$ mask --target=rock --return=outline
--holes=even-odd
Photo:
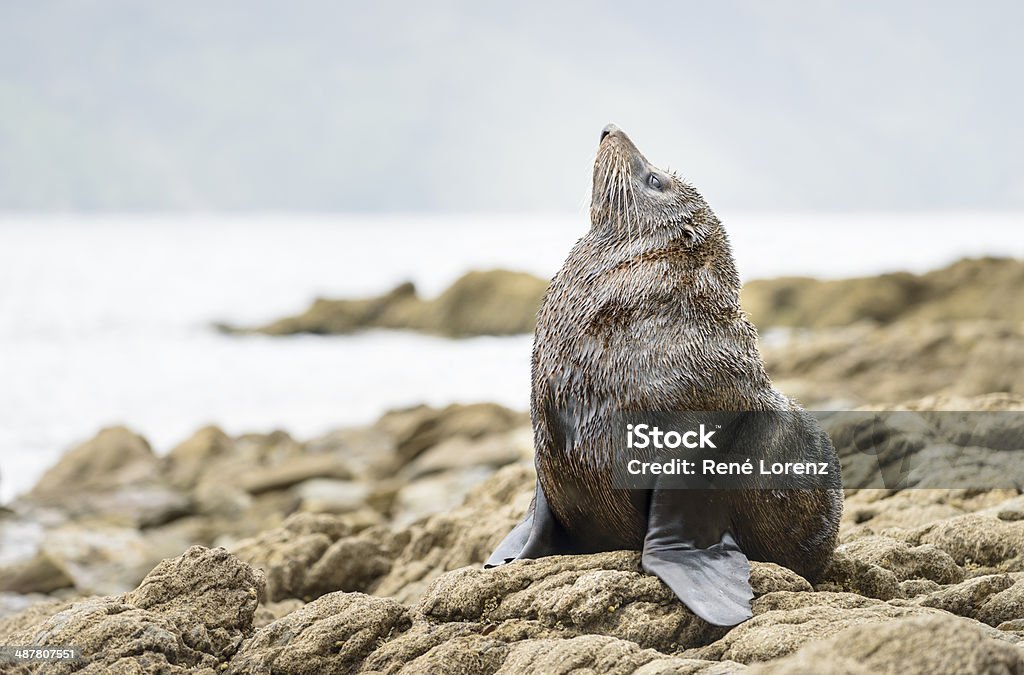
[[[3,601],[4,612],[0,612],[0,644],[10,644],[8,637],[26,628],[42,622],[59,613],[70,605],[69,600],[41,594],[28,594],[0,593]]]
[[[376,528],[358,536],[344,538],[333,543],[309,570],[305,580],[303,598],[314,598],[332,591],[355,591],[367,589],[379,578],[390,571],[395,551],[395,545],[380,528]]]
[[[388,572],[401,540],[387,535],[379,529],[359,535],[352,523],[342,517],[301,513],[288,518],[280,528],[266,532],[255,538],[239,542],[234,552],[241,559],[265,572],[267,595],[272,602],[292,598],[311,600],[330,592],[341,590],[364,590],[373,582]]]
[[[305,443],[307,451],[314,454],[332,453],[344,459],[345,463],[355,476],[363,480],[380,480],[394,475],[399,469],[402,463],[397,454],[396,441],[389,432],[374,425],[373,426],[339,429]]]
[[[1024,262],[1011,259],[964,259],[949,266],[919,276],[905,272],[831,281],[793,277],[749,281],[744,285],[741,304],[761,330],[773,326],[812,328],[842,327],[861,322],[886,325],[901,322],[991,320],[1024,321],[1024,303],[1016,299],[1016,291],[1024,282]],[[302,314],[284,318],[253,330],[270,335],[286,335],[298,333],[345,334],[368,328],[406,329],[454,337],[532,333],[536,314],[548,282],[524,273],[499,270],[469,272],[455,281],[441,296],[432,300],[422,300],[411,283],[404,283],[381,296],[351,300],[318,299]],[[250,332],[221,324],[217,326],[227,332]]]
[[[88,490],[105,490],[150,480],[159,472],[159,462],[145,439],[124,427],[104,428],[92,439],[65,453],[57,464],[48,470],[40,479],[30,493],[34,498],[66,498],[72,493]]]
[[[913,579],[904,581],[899,584],[902,597],[907,598],[914,598],[923,595],[929,594],[940,589],[940,585],[933,581],[925,579]]]
[[[810,583],[795,572],[777,564],[766,562],[753,562],[751,568],[750,583],[756,598],[777,591],[812,591],[813,589]]]
[[[236,478],[237,485],[251,494],[255,494],[284,489],[314,478],[348,479],[352,477],[350,471],[333,455],[306,455],[273,465],[257,467],[244,472]]]
[[[342,513],[358,510],[365,505],[372,492],[372,487],[364,482],[320,478],[316,478],[302,482],[294,487],[294,492],[301,500],[301,507],[305,512]]]
[[[930,593],[918,601],[922,606],[933,607],[955,614],[976,619],[996,628],[1006,622],[1024,618],[1024,573],[1013,574],[990,575],[973,578],[956,585]]]
[[[432,621],[466,621],[500,623],[513,620],[535,622],[569,635],[594,634],[610,636],[668,653],[709,642],[725,632],[694,616],[658,578],[644,573],[640,568],[640,553],[633,550],[590,555],[562,556],[520,561],[488,570],[477,567],[462,568],[439,576],[428,589],[416,609]],[[753,563],[751,582],[756,595],[774,589],[810,591],[808,582],[792,572],[776,565]]]
[[[458,440],[477,440],[492,434],[501,434],[527,422],[527,416],[492,403],[478,403],[469,405],[454,404],[440,409],[422,405],[389,412],[382,416],[375,426],[395,439],[398,457],[402,465],[410,462],[426,450],[444,441],[449,443]]]
[[[417,296],[415,286],[407,281],[381,296],[352,300],[336,300],[317,298],[305,312],[295,316],[283,318],[253,330],[268,335],[288,335],[301,333],[324,334],[347,334],[362,329],[374,327],[398,328],[391,316],[416,313],[423,303]],[[217,327],[227,332],[250,332],[244,329],[238,329],[219,323]]]
[[[1024,521],[1004,521],[996,517],[968,514],[927,525],[905,534],[906,540],[911,543],[930,544],[946,552],[957,564],[965,567],[972,576],[996,572],[1024,572]]]
[[[427,672],[440,672],[446,662],[455,666],[464,672],[477,673],[497,672],[512,673],[546,672],[565,673],[584,671],[627,674],[652,661],[665,660],[657,651],[640,649],[630,642],[602,636],[588,635],[567,639],[530,640],[506,644],[488,638],[458,638],[434,649],[410,664]]]
[[[41,552],[32,557],[0,566],[0,592],[6,592],[22,594],[31,593],[49,593],[55,590],[74,586],[74,581],[59,564],[44,553]]]
[[[536,313],[548,282],[524,273],[499,270],[469,272],[458,279],[436,299],[424,300],[418,297],[415,286],[405,282],[382,296],[352,300],[316,299],[311,307],[299,315],[278,320],[253,330],[270,335],[287,335],[299,333],[330,334],[345,334],[368,328],[405,329],[453,337],[464,337],[480,335],[509,335],[533,332]],[[219,328],[227,332],[250,332],[220,324]]]
[[[418,618],[412,613],[414,620],[412,628],[395,635],[369,655],[363,665],[363,670],[375,673],[417,672],[470,674],[476,672],[494,673],[508,654],[508,644],[530,639],[540,634],[546,637],[557,636],[556,632],[518,622],[509,622],[496,626],[473,622],[437,623]]]
[[[450,510],[460,505],[470,490],[487,479],[494,471],[488,467],[472,467],[465,469],[437,473],[409,482],[399,489],[395,495],[390,507],[392,523],[397,527],[404,527],[426,516]]]
[[[746,673],[748,667],[733,661],[708,661],[699,659],[679,658],[672,658],[661,660],[654,660],[634,671],[634,675],[730,675],[734,673]]]
[[[481,565],[501,540],[522,518],[532,498],[532,489],[536,479],[532,467],[517,464],[504,467],[468,494],[463,505],[451,511],[436,514],[409,526],[405,532],[408,542],[395,559],[390,572],[381,579],[372,590],[377,595],[394,597],[404,603],[415,603],[433,579],[444,572],[469,565]]]
[[[181,556],[158,565],[134,591],[120,596],[88,599],[65,605],[63,610],[45,619],[31,608],[26,616],[12,617],[0,624],[0,631],[6,644],[25,645],[73,645],[82,648],[83,659],[80,663],[50,664],[47,673],[87,672],[148,672],[185,673],[190,669],[214,668],[233,656],[251,626],[262,591],[262,577],[222,549],[215,550],[193,547]]]
[[[59,569],[80,593],[105,595],[125,592],[135,587],[158,562],[187,548],[190,542],[175,537],[152,537],[133,528],[115,527],[99,523],[82,523],[62,526],[47,532],[40,549],[41,555]]]
[[[688,650],[686,656],[715,660],[729,659],[748,664],[783,657],[795,651],[807,642],[830,637],[849,627],[868,622],[883,621],[912,616],[927,616],[938,611],[914,607],[903,607],[849,593],[818,592],[810,593],[779,591],[755,599],[753,605],[755,617],[735,627],[715,642],[707,646]]]
[[[659,579],[639,572],[639,555],[631,551],[587,556],[563,556],[518,562],[489,570],[465,568],[445,574],[434,581],[417,607],[427,617],[436,621],[480,621],[491,623],[518,620],[535,622],[571,635],[598,634],[635,642],[642,647],[668,652],[709,642],[721,632],[689,612]]]
[[[407,667],[410,672],[422,672],[478,675],[528,673],[542,672],[557,675],[567,675],[577,673],[605,673],[613,675],[672,673],[699,673],[707,675],[731,673],[744,670],[742,665],[677,658],[668,658],[654,650],[640,648],[632,642],[598,635],[583,635],[566,639],[550,638],[502,642],[500,633],[485,636],[477,635],[456,637],[433,648],[423,655],[409,662]]]
[[[356,593],[332,593],[316,600],[260,629],[246,641],[227,669],[232,673],[277,672],[298,675],[305,674],[354,672],[365,659],[386,640],[409,628],[412,622],[408,609],[393,600],[372,597]]]
[[[654,650],[641,648],[633,642],[602,635],[568,635],[555,628],[548,628],[534,622],[513,620],[496,625],[473,622],[435,623],[416,617],[412,628],[393,637],[371,653],[362,666],[364,672],[396,673],[447,673],[465,675],[511,674],[525,672],[566,673],[592,672],[609,673],[730,673],[744,670],[744,666],[731,662],[715,662],[666,656]]]
[[[162,474],[160,461],[143,438],[123,427],[103,429],[91,440],[67,452],[58,463],[46,472],[36,485],[23,499],[25,503],[56,508],[72,517],[99,517],[109,522],[135,527],[145,527],[159,525],[191,512],[191,505],[187,497],[167,484]]]
[[[533,333],[536,315],[548,285],[547,281],[525,273],[499,270],[469,272],[458,279],[434,301],[429,303],[424,313],[423,325],[426,331],[454,337],[464,337],[478,335],[504,335]]]
[[[1024,673],[1024,652],[1007,643],[992,638],[991,634],[966,621],[947,615],[909,617],[886,621],[874,621],[846,628],[827,639],[812,641],[787,657],[770,663],[758,664],[747,671],[752,674],[778,675],[814,673],[840,673],[852,675],[872,675],[876,673],[899,673],[905,675],[930,675],[937,673]]]
[[[36,593],[48,593],[54,590],[73,586],[73,582],[64,571],[39,549],[45,535],[45,528],[30,514],[19,514],[15,512],[9,512],[0,516],[0,592],[21,594]]]
[[[1024,260],[990,258],[965,258],[946,267],[918,275],[902,272],[866,277],[837,280],[822,280],[793,277],[750,281],[743,286],[742,304],[758,327],[781,326],[812,328],[849,325],[859,321],[869,321],[879,324],[915,321],[962,321],[974,319],[998,319],[1024,322],[1024,302],[1015,291],[1024,284]]]
[[[204,474],[211,470],[211,465],[218,460],[235,453],[235,441],[216,426],[207,426],[198,430],[188,439],[173,448],[164,459],[167,475],[170,482],[177,487],[185,489],[194,488]]]
[[[1024,364],[1024,324],[990,320],[982,321],[897,323],[881,327],[857,325],[794,333],[786,339],[764,344],[762,352],[767,370],[783,392],[800,399],[809,409],[836,410],[863,404],[888,404],[928,396],[974,396],[1003,391],[1018,396],[1024,393],[1024,385],[1014,375]]]
[[[253,626],[257,629],[261,628],[301,608],[306,604],[301,600],[293,598],[289,598],[278,602],[268,602],[260,605],[254,617]]]
[[[854,593],[867,597],[887,600],[902,596],[901,588],[896,576],[892,571],[853,556],[841,547],[833,555],[828,565],[822,574],[816,589],[823,591],[841,591]]]
[[[529,425],[525,424],[505,433],[494,433],[477,440],[461,435],[447,438],[419,454],[401,472],[401,478],[412,481],[428,475],[446,471],[483,468],[493,470],[520,460],[530,460],[533,456],[533,431]]]
[[[84,516],[71,520],[54,508],[42,508],[21,503],[17,507],[22,511],[0,521],[0,590],[21,593],[50,593],[58,589],[73,588],[80,594],[109,594],[127,591],[134,587],[156,563],[164,558],[178,554],[192,543],[190,539],[157,529],[140,530],[133,526],[110,523],[107,516]],[[112,518],[116,522],[132,522],[129,518]]]
[[[941,584],[952,584],[963,580],[964,572],[945,551],[929,544],[912,547],[904,542],[881,536],[869,536],[860,538],[840,546],[839,550],[856,559],[891,571],[899,581],[914,579],[929,579]]]
[[[243,518],[248,515],[254,504],[254,500],[248,492],[234,485],[227,485],[222,482],[213,480],[205,480],[193,489],[191,496],[195,512],[201,515],[230,521]]]
[[[846,497],[841,525],[841,538],[848,540],[856,525],[863,526],[871,533],[893,528],[912,529],[931,523],[964,514],[970,507],[948,491],[925,489],[912,489],[900,491],[869,490],[857,490]]]

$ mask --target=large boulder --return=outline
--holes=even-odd
[[[342,516],[323,514],[298,513],[290,517],[278,528],[265,532],[254,538],[241,541],[233,548],[239,558],[266,573],[268,600],[275,601],[292,598],[308,601],[334,591],[361,591],[388,572],[402,539],[378,528],[362,533],[356,524]]]
[[[169,485],[163,474],[161,462],[144,438],[123,427],[102,429],[95,437],[65,453],[58,463],[47,471],[22,501],[28,504],[55,508],[74,518],[93,517],[115,524],[138,527],[158,525],[190,512],[191,504],[186,495]]]
[[[184,673],[194,669],[217,666],[233,656],[252,627],[252,621],[262,594],[263,580],[261,575],[222,549],[216,550],[193,547],[181,556],[158,565],[135,590],[120,596],[92,598],[71,603],[45,617],[30,609],[26,617],[13,617],[0,624],[0,642],[13,645],[74,646],[82,650],[81,662],[46,664],[46,673],[70,673],[147,672]],[[9,672],[35,672],[42,669],[39,664],[25,664]]]
[[[742,304],[758,327],[779,326],[814,328],[843,326],[860,321],[887,324],[899,321],[960,321],[978,319],[1024,320],[1024,300],[1017,291],[1024,283],[1024,260],[988,257],[975,259],[965,258],[946,267],[918,275],[902,272],[866,277],[835,280],[789,277],[750,281],[743,286]]]
[[[900,322],[879,327],[864,323],[810,331],[794,331],[787,336],[764,342],[762,352],[767,370],[781,390],[798,398],[811,409],[834,410],[867,404],[893,404],[900,401],[934,395],[976,396],[993,392],[1024,394],[1024,386],[1015,375],[1024,365],[1024,324],[997,319],[979,320],[957,322]]]
[[[396,325],[387,325],[393,323],[391,316],[401,316],[419,311],[423,301],[417,297],[415,287],[410,283],[404,283],[378,297],[352,300],[342,300],[317,298],[307,310],[298,315],[280,319],[255,330],[270,335],[287,335],[299,333],[328,334],[345,334],[372,327],[401,327]],[[221,324],[221,329],[233,332],[238,330]]]
[[[437,298],[428,300],[420,299],[412,283],[404,283],[380,296],[355,300],[318,298],[304,313],[278,320],[253,330],[270,335],[287,335],[299,333],[330,334],[345,334],[371,328],[405,329],[452,337],[466,337],[482,335],[509,335],[533,332],[536,312],[549,282],[526,273],[501,270],[470,271],[457,280]],[[230,332],[248,332],[243,330],[219,324],[220,329]]]

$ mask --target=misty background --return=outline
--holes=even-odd
[[[490,400],[518,410],[528,408],[531,335],[453,340],[412,333],[373,331],[346,336],[230,337],[212,329],[215,322],[256,325],[303,311],[315,297],[364,298],[411,279],[425,297],[435,296],[470,269],[506,268],[550,278],[588,224],[590,173],[601,127],[612,121],[626,130],[650,159],[694,182],[726,224],[744,280],[794,274],[833,278],[903,270],[926,272],[968,255],[1024,256],[1024,157],[1021,29],[1024,7],[1015,3],[851,2],[518,2],[147,2],[80,0],[0,3],[0,383],[0,504],[29,487],[64,451],[110,425],[127,424],[163,453],[209,422],[231,434],[280,428],[303,440],[344,425],[366,424],[393,407]]]
[[[1012,2],[525,2],[209,2],[139,3],[122,0],[4,3],[0,8],[0,210],[160,211],[577,211],[587,199],[590,164],[601,127],[612,120],[631,134],[649,158],[693,181],[715,208],[746,211],[941,210],[1012,210],[1024,206],[1024,90],[1021,86],[1023,4]]]

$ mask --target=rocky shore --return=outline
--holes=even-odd
[[[1024,284],[1024,260],[991,258],[964,259],[944,268],[918,275],[905,272],[838,280],[821,280],[803,277],[786,277],[751,281],[744,285],[742,303],[758,328],[838,328],[862,322],[873,327],[901,322],[1024,321],[1024,296],[1017,292]],[[373,328],[410,330],[452,337],[530,333],[547,281],[522,272],[492,270],[468,272],[434,300],[421,299],[412,283],[405,283],[380,296],[358,299],[318,299],[302,313],[251,329],[220,324],[219,329],[231,333],[253,332],[271,335],[312,334],[345,334]]]
[[[359,299],[318,299],[303,313],[251,329],[219,324],[217,328],[226,333],[260,333],[269,335],[312,334],[346,334],[372,328],[410,330],[454,338],[484,335],[509,335],[533,332],[536,312],[548,282],[526,273],[501,270],[471,271],[459,278],[437,298],[426,300],[420,297],[412,283],[403,283],[381,296]]]
[[[1024,411],[1024,392],[1016,378],[1024,359],[1019,299],[1004,285],[1019,284],[1022,264],[1015,261],[965,261],[932,275],[884,277],[862,297],[850,290],[859,282],[780,281],[776,290],[752,285],[752,312],[781,317],[818,302],[868,307],[871,293],[891,287],[903,310],[870,317],[834,309],[842,320],[766,335],[762,345],[769,371],[780,387],[812,408],[920,411],[911,425],[886,412],[869,425],[837,415],[825,421],[843,462],[847,488],[838,549],[822,578],[809,580],[773,563],[753,563],[754,618],[731,629],[711,626],[690,613],[658,579],[642,572],[636,551],[547,558],[484,571],[482,561],[526,511],[533,493],[532,434],[527,414],[487,403],[395,410],[367,426],[341,429],[313,439],[297,439],[282,431],[234,436],[208,426],[162,455],[129,428],[108,428],[69,452],[27,493],[0,510],[0,645],[67,645],[83,649],[79,663],[0,665],[1,672],[174,673],[647,673],[1024,673],[1024,465],[1011,459],[987,468],[977,459],[1021,449],[1024,415],[997,415],[965,432],[936,411]],[[926,474],[932,458],[963,459],[948,465],[975,478],[991,470],[1010,481],[1006,488],[867,489],[863,461],[895,467],[913,458]],[[444,302],[421,300],[407,287],[386,302],[321,307],[339,333],[370,325],[397,327],[401,313],[420,329],[443,332],[429,315]],[[451,335],[527,329],[497,306],[460,323],[450,309]],[[526,306],[544,291],[525,282],[513,294]],[[274,331],[322,328],[309,316]],[[947,303],[951,320],[939,320],[935,304]],[[987,283],[999,303],[977,291]]]
[[[1024,498],[1018,490],[848,490],[839,549],[823,578],[813,583],[773,563],[754,564],[755,618],[730,630],[708,625],[690,613],[659,580],[642,572],[636,552],[549,558],[484,571],[480,563],[529,506],[533,482],[530,429],[526,416],[488,403],[435,409],[423,407],[389,413],[373,424],[302,442],[281,433],[233,437],[206,427],[162,457],[128,428],[109,428],[69,453],[0,517],[0,644],[63,644],[83,648],[85,672],[423,672],[456,673],[575,672],[641,673],[810,672],[1024,672]],[[906,401],[904,409],[1024,410],[1024,398],[1008,394]],[[932,427],[904,431],[904,447],[923,453],[952,442],[937,419]],[[852,453],[851,433],[832,429],[845,463]],[[73,672],[66,663],[44,672]],[[996,431],[973,442],[1002,438]]]

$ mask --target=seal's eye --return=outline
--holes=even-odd
[[[662,183],[660,179],[653,173],[649,175],[647,183],[652,189],[662,190]]]

